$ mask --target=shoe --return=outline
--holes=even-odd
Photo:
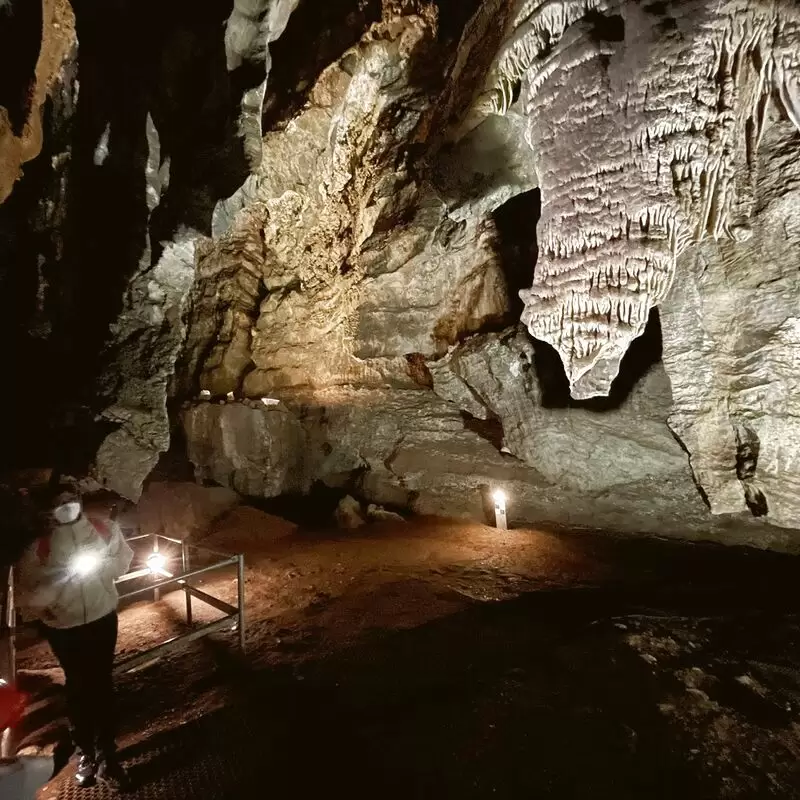
[[[111,757],[102,757],[98,764],[96,776],[98,781],[105,784],[118,791],[124,791],[130,786],[130,780],[127,772],[115,755]]]
[[[76,749],[71,740],[65,739],[60,739],[56,745],[53,752],[53,772],[51,776],[51,780],[57,776],[68,764]]]
[[[80,788],[93,786],[95,781],[97,767],[94,757],[85,753],[81,753],[79,757],[75,774],[75,781]]]

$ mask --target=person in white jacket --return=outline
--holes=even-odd
[[[113,667],[118,628],[118,595],[114,581],[128,570],[134,554],[115,521],[84,516],[80,494],[75,487],[61,487],[52,493],[48,506],[52,528],[28,547],[17,566],[18,604],[23,611],[40,620],[42,631],[64,672],[68,715],[74,744],[79,751],[75,780],[81,786],[91,786],[96,780],[119,785],[128,781],[117,755],[113,689]]]

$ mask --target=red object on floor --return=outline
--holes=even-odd
[[[12,686],[6,685],[0,687],[0,731],[9,728],[13,728],[21,719],[28,701],[28,695]]]

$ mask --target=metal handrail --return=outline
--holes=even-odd
[[[226,614],[220,619],[189,631],[116,663],[115,671],[128,671],[186,643],[224,628],[232,623],[234,628],[238,628],[239,649],[244,653],[246,649],[244,574],[244,556],[218,553],[208,548],[190,544],[183,540],[155,533],[127,537],[128,542],[152,538],[155,544],[154,552],[158,551],[158,541],[162,539],[181,546],[181,572],[156,581],[141,588],[120,594],[120,602],[153,591],[155,599],[159,598],[161,589],[175,584],[184,590],[186,601],[186,621],[189,626],[193,626],[192,599],[196,599]],[[233,606],[191,585],[190,579],[233,565],[237,566],[237,605]],[[221,556],[223,560],[201,568],[191,569],[190,550]],[[144,570],[135,570],[120,577],[116,583],[120,583],[148,575]]]
[[[125,537],[126,541],[130,542],[148,538],[162,539],[171,543],[180,545],[185,548],[200,551],[224,558],[230,557],[230,553],[226,553],[201,545],[193,544],[177,538],[171,537],[158,533],[148,533]]]
[[[120,594],[119,599],[121,600],[162,588],[166,586],[222,568],[233,565],[238,563],[239,556],[233,556],[224,561],[186,573],[182,573],[150,584],[140,589]],[[118,583],[129,579],[128,575],[124,575],[117,581]],[[134,577],[141,577],[138,573],[128,573]],[[149,570],[147,574],[151,574]]]
[[[141,588],[120,594],[119,601],[152,592],[157,600],[160,590],[166,586],[177,585],[184,590],[186,598],[186,620],[191,629],[185,633],[166,640],[148,649],[115,662],[114,671],[130,671],[192,641],[226,628],[238,629],[238,645],[243,654],[246,648],[244,570],[244,555],[224,554],[171,537],[160,534],[138,534],[125,539],[129,542],[148,538],[161,539],[181,546],[181,573],[149,584]],[[13,685],[16,680],[16,635],[18,630],[14,597],[13,567],[9,567],[2,583],[2,595],[0,627],[2,643],[6,646],[5,658],[0,659],[0,680]],[[235,565],[237,569],[237,605],[235,606],[191,585],[190,580],[204,574]],[[193,628],[192,598],[213,607],[225,615],[221,619]],[[201,568],[191,569],[190,549],[221,557],[223,560]],[[6,730],[0,737],[0,758],[14,757],[14,749],[11,730]],[[116,584],[147,575],[142,570],[135,570],[119,578]]]

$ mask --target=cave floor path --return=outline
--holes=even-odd
[[[800,798],[800,600],[797,558],[750,550],[655,540],[517,530],[502,532],[478,525],[432,520],[379,524],[353,532],[282,530],[273,517],[240,511],[217,524],[205,541],[218,549],[247,553],[248,654],[238,655],[233,634],[205,639],[118,680],[123,756],[134,780],[130,798],[390,797],[417,798]],[[182,593],[123,610],[119,650],[125,653],[181,630]],[[45,647],[34,643],[21,653],[21,682],[53,702],[40,704],[52,718],[57,713],[59,672]],[[74,790],[69,767],[41,793],[42,798],[112,797],[107,789]],[[202,588],[233,601],[236,582],[227,574],[209,580]],[[55,720],[37,731],[39,745],[52,746],[63,727]]]

